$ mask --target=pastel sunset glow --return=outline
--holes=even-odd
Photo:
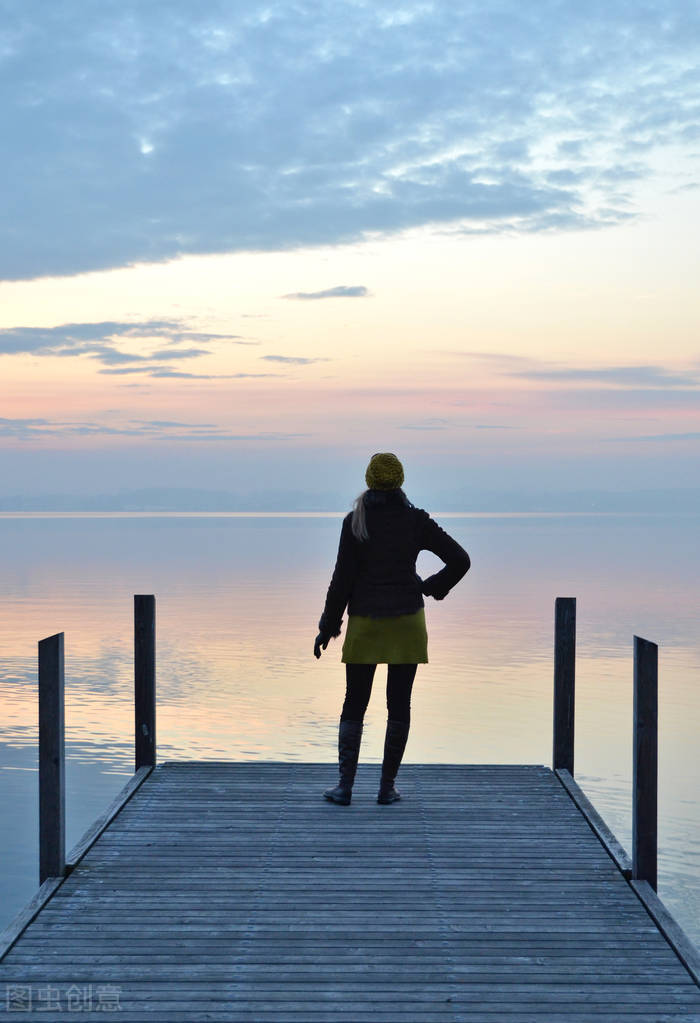
[[[342,509],[363,486],[364,467],[373,451],[394,450],[404,462],[408,495],[437,506],[513,508],[577,493],[586,508],[612,494],[656,494],[662,503],[695,488],[700,437],[700,303],[697,282],[700,259],[700,13],[687,3],[506,3],[260,4],[111,3],[7,6],[0,57],[4,80],[0,313],[0,508],[162,507]]]

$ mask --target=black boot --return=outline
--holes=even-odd
[[[401,798],[399,793],[394,787],[394,781],[402,760],[409,732],[410,723],[388,719],[386,728],[384,752],[379,792],[376,801],[381,804],[389,804]]]
[[[339,754],[339,768],[340,780],[338,785],[333,789],[326,790],[323,794],[325,798],[341,805],[349,805],[351,801],[351,794],[358,762],[363,726],[363,721],[341,720],[339,726],[338,748]]]

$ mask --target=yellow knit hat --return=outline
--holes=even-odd
[[[389,490],[401,487],[404,481],[404,473],[402,464],[394,453],[376,453],[371,458],[365,474],[365,479],[368,487],[372,489]]]

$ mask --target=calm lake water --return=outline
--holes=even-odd
[[[345,688],[340,639],[331,642],[319,662],[312,655],[313,640],[335,558],[342,514],[333,515],[210,515],[0,516],[0,677],[2,681],[0,729],[0,928],[6,924],[38,888],[37,641],[58,631],[66,633],[67,843],[69,850],[133,772],[133,593],[157,594],[158,759],[328,761],[328,784],[336,783],[337,723]],[[434,512],[434,517],[471,553],[473,568],[443,603],[426,599],[430,663],[419,667],[412,698],[412,727],[404,762],[531,763],[551,765],[553,620],[555,596],[578,597],[576,779],[623,844],[630,852],[632,749],[632,640],[635,633],[659,644],[659,894],[692,939],[700,945],[700,657],[698,516],[692,515],[451,515]],[[360,767],[381,763],[385,718],[385,666],[379,666],[366,719]],[[437,558],[424,551],[416,566],[423,577],[441,566]]]

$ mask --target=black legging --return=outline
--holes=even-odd
[[[369,703],[376,664],[354,664],[346,663],[346,693],[341,715],[341,720],[363,721],[365,712]],[[389,664],[387,674],[387,688],[386,693],[388,718],[410,724],[410,702],[412,688],[418,664]]]

